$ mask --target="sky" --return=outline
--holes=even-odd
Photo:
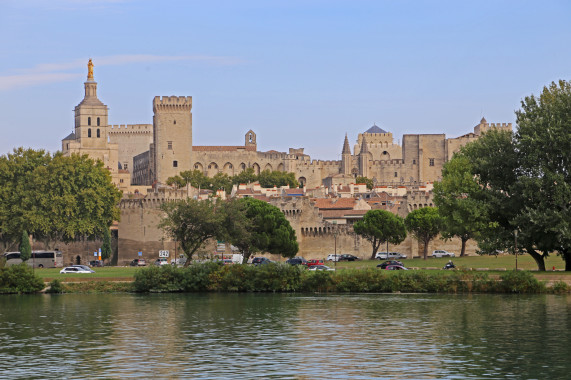
[[[492,0],[469,1],[265,0],[218,1],[96,0],[0,0],[0,32],[3,38],[0,53],[0,155],[22,146],[54,152],[61,148],[61,139],[73,131],[73,109],[83,98],[88,59],[92,57],[99,99],[109,107],[109,124],[152,124],[152,101],[155,96],[193,96],[193,145],[243,145],[246,132],[251,129],[257,134],[258,151],[286,151],[290,148],[303,148],[313,159],[340,160],[345,133],[353,147],[359,134],[375,124],[392,133],[396,144],[402,141],[402,134],[443,133],[452,138],[471,132],[483,116],[490,122],[515,122],[515,113],[524,97],[538,93],[552,81],[571,79],[571,1]]]

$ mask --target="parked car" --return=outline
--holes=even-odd
[[[130,266],[146,266],[146,262],[145,259],[135,259],[131,261]]]
[[[171,263],[172,266],[184,266],[186,262],[186,256],[182,254],[180,254],[178,258],[176,260],[172,260]]]
[[[339,259],[341,255],[342,254],[329,254],[326,259],[328,261],[339,261]]]
[[[263,257],[256,257],[252,260],[252,264],[255,266],[264,265],[271,263],[272,261],[267,258]]]
[[[222,261],[224,265],[230,265],[234,264],[233,260],[231,259],[223,259]]]
[[[75,267],[80,268],[84,270],[89,271],[90,273],[94,273],[96,272],[89,267],[85,265],[73,265],[70,267]]]
[[[310,271],[322,271],[320,270],[329,271],[335,271],[335,269],[324,265],[314,265],[309,268]]]
[[[158,258],[153,264],[157,266],[168,265],[168,259],[166,258]]]
[[[69,266],[71,267],[66,267],[60,270],[60,273],[64,274],[69,273],[79,273],[86,274],[93,273],[93,271],[78,267],[74,266]]]
[[[322,260],[311,259],[313,260],[308,260],[306,264],[308,268],[319,265],[323,265],[324,264]]]
[[[306,260],[302,257],[296,257],[286,260],[287,265],[288,264],[293,265],[302,265],[306,266],[307,264],[307,260]]]
[[[89,266],[94,267],[103,267],[103,261],[99,260],[93,260],[89,262]]]
[[[409,269],[401,265],[389,265],[384,269],[387,270],[407,270]]]
[[[376,256],[375,254],[375,259],[382,260],[397,259],[405,259],[408,257],[407,256],[398,252],[389,252],[387,255],[387,252],[377,252]]]
[[[343,254],[339,256],[339,261],[354,261],[359,260],[359,258],[353,255],[349,254]]]
[[[436,258],[449,257],[455,257],[455,254],[451,252],[449,252],[445,250],[434,250],[432,254],[432,257]]]
[[[377,268],[386,269],[387,266],[392,265],[397,265],[404,266],[402,262],[394,260],[389,260],[377,265]]]

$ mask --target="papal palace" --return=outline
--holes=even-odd
[[[333,252],[333,234],[341,253],[350,253],[366,258],[371,252],[370,244],[352,232],[352,223],[370,209],[383,208],[404,216],[412,209],[432,204],[432,183],[440,179],[443,166],[461,146],[477,139],[489,129],[512,130],[512,123],[488,123],[484,118],[469,132],[459,137],[447,138],[445,134],[406,134],[402,136],[402,146],[395,142],[392,133],[375,125],[357,135],[356,141],[352,146],[347,135],[339,137],[341,160],[317,160],[304,153],[304,148],[290,148],[287,153],[271,150],[264,152],[257,150],[257,134],[251,130],[245,132],[243,145],[227,146],[195,146],[192,140],[192,96],[157,96],[152,100],[153,116],[152,124],[113,125],[109,123],[108,107],[99,100],[93,70],[93,64],[90,59],[83,100],[74,109],[74,131],[62,140],[62,151],[66,156],[76,152],[101,160],[111,173],[112,181],[125,193],[120,206],[122,211],[121,220],[118,225],[118,263],[122,264],[144,250],[147,259],[158,257],[158,249],[175,250],[174,242],[167,241],[155,225],[161,216],[157,206],[166,200],[195,196],[201,197],[197,189],[176,189],[166,186],[166,179],[188,170],[198,170],[211,177],[220,172],[233,176],[248,168],[253,168],[256,174],[267,169],[294,173],[302,188],[298,189],[261,189],[255,184],[243,184],[232,192],[232,196],[254,196],[276,205],[283,211],[295,230],[300,244],[300,254],[308,258],[321,258]],[[417,242],[408,238],[401,246],[388,248],[401,251],[410,257],[418,255],[419,249]],[[66,262],[88,258],[73,244],[66,254]],[[437,240],[430,245],[458,252],[459,244],[454,241]],[[372,192],[354,181],[359,175],[373,179],[375,186]],[[469,251],[474,252],[475,246],[469,246]]]

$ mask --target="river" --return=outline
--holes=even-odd
[[[523,379],[570,378],[571,330],[570,295],[454,295],[408,294],[307,295],[289,294],[159,294],[147,295],[127,294],[61,295],[0,296],[0,378],[18,379],[41,378],[86,378],[291,379],[364,379],[387,378],[409,379],[512,378]]]

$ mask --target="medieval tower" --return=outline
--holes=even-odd
[[[153,143],[151,149],[151,158],[152,162],[151,167],[152,172],[151,177],[160,183],[166,183],[168,178],[177,175],[183,171],[191,170],[192,146],[192,97],[188,97],[166,96],[161,98],[157,96],[153,101]]]

